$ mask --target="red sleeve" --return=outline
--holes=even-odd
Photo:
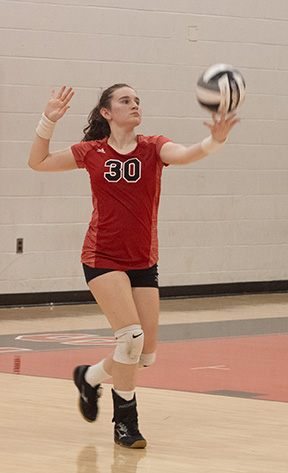
[[[91,142],[81,142],[72,146],[71,145],[71,149],[75,159],[78,168],[84,168],[86,167],[85,163],[85,159],[88,153],[93,147]]]
[[[160,156],[160,152],[163,145],[168,142],[171,142],[171,140],[161,135],[155,137],[158,139],[156,141],[156,150],[159,160],[161,159]],[[160,162],[164,165],[162,166],[169,166],[169,164],[163,163],[162,161]]]
[[[160,152],[163,145],[168,142],[171,142],[171,140],[161,135],[160,135],[155,138],[157,138],[156,143],[156,151],[158,156],[160,156]]]

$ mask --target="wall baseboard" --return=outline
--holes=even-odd
[[[281,280],[277,281],[242,282],[234,283],[229,283],[198,285],[160,287],[160,297],[164,299],[173,298],[215,297],[219,296],[257,294],[274,293],[284,293],[288,292],[288,280]],[[57,305],[72,304],[86,304],[95,302],[89,290],[85,291],[48,292],[36,293],[0,294],[0,307],[38,306],[53,304]]]

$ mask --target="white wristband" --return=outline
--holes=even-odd
[[[41,138],[49,140],[51,139],[56,123],[47,118],[44,113],[43,113],[36,129],[36,132]]]
[[[223,146],[226,142],[226,139],[223,143],[222,141],[221,143],[213,139],[212,135],[210,135],[210,136],[206,138],[201,142],[201,146],[204,152],[208,154],[209,154],[217,150]]]

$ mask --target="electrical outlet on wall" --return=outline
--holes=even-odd
[[[16,253],[18,254],[23,253],[23,238],[17,238],[16,243]]]

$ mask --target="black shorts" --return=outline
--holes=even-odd
[[[131,283],[131,287],[153,287],[158,288],[158,267],[157,263],[151,267],[146,269],[132,270],[125,271],[129,278]],[[93,268],[83,263],[83,268],[87,284],[93,279],[99,276],[109,272],[115,271],[116,270],[105,268]]]

